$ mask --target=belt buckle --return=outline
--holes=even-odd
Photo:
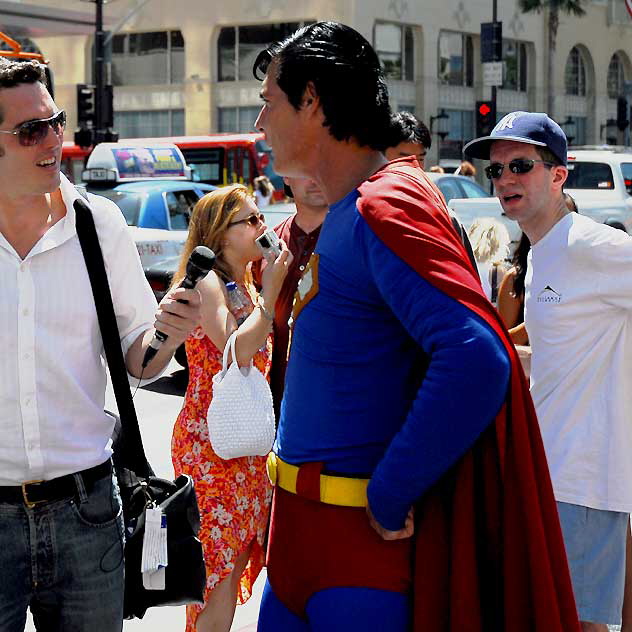
[[[26,481],[21,484],[22,494],[25,506],[29,509],[33,509],[38,503],[44,501],[35,501],[33,502],[28,500],[27,492],[26,487],[28,485],[35,484],[39,484],[43,482],[43,480],[32,480],[30,481]]]

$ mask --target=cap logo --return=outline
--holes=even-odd
[[[513,129],[513,123],[519,116],[515,113],[508,113],[497,125],[492,132],[502,131],[506,129]]]

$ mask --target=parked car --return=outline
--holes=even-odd
[[[588,215],[597,221],[610,224],[632,234],[632,148],[611,146],[595,147],[584,146],[570,149],[568,153],[568,163],[569,175],[564,189],[575,199],[580,213]]]
[[[426,176],[435,183],[442,193],[447,204],[454,198],[490,198],[492,195],[477,183],[468,177],[457,175],[426,172]]]
[[[187,231],[191,212],[197,201],[206,193],[216,189],[216,186],[188,181],[175,181],[153,180],[118,184],[113,187],[104,189],[100,187],[88,186],[89,191],[106,197],[114,201],[121,210],[129,226],[175,231]]]

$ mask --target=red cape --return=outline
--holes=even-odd
[[[568,632],[580,630],[558,515],[536,415],[519,359],[500,317],[484,295],[477,275],[470,265],[464,249],[451,224],[445,203],[435,186],[416,168],[413,159],[401,159],[388,164],[359,187],[358,211],[382,242],[430,283],[480,316],[502,340],[511,360],[511,379],[504,405],[494,421],[468,451],[422,498],[416,508],[414,631],[419,632],[486,632],[504,630],[511,632]],[[458,383],[453,388],[458,397]]]

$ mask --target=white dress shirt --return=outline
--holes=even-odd
[[[23,260],[0,232],[0,326],[2,352],[0,356],[0,485],[16,485],[28,480],[46,480],[99,465],[111,455],[112,419],[104,413],[106,374],[103,346],[88,275],[76,232],[73,202],[80,195],[62,174],[61,191],[67,214],[49,229]],[[142,332],[152,327],[155,319],[156,302],[143,273],[138,254],[121,212],[114,203],[102,197],[90,195],[90,202],[105,262],[124,353]]]

